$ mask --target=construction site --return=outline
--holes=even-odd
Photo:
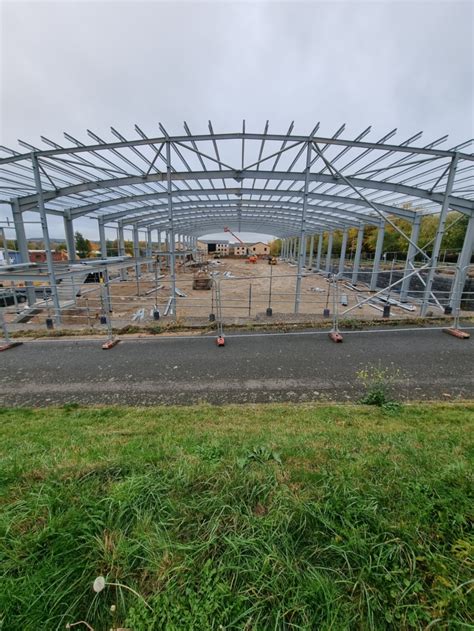
[[[459,319],[474,313],[474,268],[471,263],[474,241],[473,154],[463,152],[468,143],[441,150],[445,137],[420,145],[419,134],[396,145],[392,131],[376,141],[367,139],[370,127],[352,140],[342,139],[343,127],[331,137],[318,136],[318,125],[306,136],[294,136],[292,125],[285,134],[270,134],[268,124],[262,133],[248,132],[244,123],[240,132],[217,134],[209,122],[209,134],[193,135],[185,123],[185,136],[172,136],[160,125],[161,137],[149,137],[136,125],[137,138],[129,140],[112,127],[113,141],[106,141],[89,131],[93,144],[85,145],[66,134],[67,147],[43,137],[43,149],[20,141],[28,152],[23,154],[1,147],[0,196],[11,207],[12,219],[2,226],[5,255],[0,271],[0,307],[4,344],[8,347],[10,334],[27,331],[96,329],[115,342],[117,331],[175,323],[192,328],[215,326],[222,346],[225,326],[249,324],[253,322],[323,324],[340,340],[339,327],[348,322],[443,320],[449,331],[461,337]],[[100,250],[99,257],[78,258],[73,221],[86,218],[96,222]],[[466,220],[463,244],[453,261],[440,260],[449,211]],[[66,252],[64,258],[53,255],[47,216],[63,218]],[[384,240],[389,227],[408,243],[403,257],[388,256]],[[45,257],[36,250],[34,263],[27,244],[30,224],[40,225]],[[238,235],[243,232],[276,236],[279,251],[271,253],[268,243],[245,244]],[[422,217],[437,216],[436,236],[430,243],[420,243],[419,234]],[[375,253],[370,261],[362,258],[362,246],[366,227],[377,230]],[[203,247],[202,236],[224,232],[232,235],[233,243],[222,241]],[[19,262],[12,263],[6,246],[8,229],[16,243]],[[133,257],[125,252],[125,231],[132,231]],[[343,239],[334,257],[333,238],[337,234]],[[409,232],[399,226],[401,218],[410,228]],[[349,249],[348,236],[351,229],[355,235]],[[110,252],[111,238],[116,240],[116,251]]]

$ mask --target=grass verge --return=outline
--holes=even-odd
[[[372,406],[291,405],[157,408],[108,408],[2,409],[0,416],[0,619],[9,631],[60,629],[81,619],[98,631],[122,626],[138,631],[157,629],[248,629],[460,629],[471,628],[474,542],[472,536],[472,435],[473,403],[405,406],[394,414]],[[96,595],[91,585],[98,575],[137,591],[147,603],[124,587],[108,586]]]
[[[342,331],[367,330],[378,327],[389,328],[418,327],[422,328],[452,326],[453,318],[452,316],[436,318],[395,318],[389,319],[377,318],[367,319],[351,318],[341,319],[339,327]],[[113,335],[133,335],[137,334],[156,335],[175,333],[182,334],[196,333],[205,334],[217,330],[217,323],[195,324],[191,325],[179,322],[166,322],[158,324],[144,324],[140,325],[132,324],[117,328],[113,328]],[[333,325],[332,318],[307,321],[295,323],[280,321],[276,317],[274,321],[258,321],[241,324],[224,324],[225,332],[235,331],[286,332],[300,331],[309,329],[324,330],[331,330]],[[70,337],[107,336],[107,327],[72,328],[62,327],[51,330],[45,329],[17,329],[10,332],[10,337],[17,339],[32,339]],[[474,317],[462,317],[462,326],[471,326],[474,322]]]

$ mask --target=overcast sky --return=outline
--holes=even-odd
[[[218,132],[239,130],[245,117],[248,131],[262,131],[267,118],[272,132],[284,132],[294,118],[296,132],[309,133],[317,121],[321,121],[320,134],[330,135],[343,123],[348,124],[343,137],[353,137],[372,124],[373,139],[398,126],[400,142],[422,129],[425,143],[449,132],[450,146],[474,136],[473,2],[399,2],[222,2],[134,2],[63,0],[56,2],[1,0],[1,60],[0,143],[16,149],[18,137],[36,144],[42,134],[62,143],[64,130],[87,143],[86,128],[108,138],[110,125],[134,138],[133,126],[136,122],[149,134],[160,135],[157,122],[162,122],[169,132],[181,132],[184,119],[194,132],[206,132],[209,118]],[[75,222],[75,227],[91,238],[97,238],[96,223],[86,219]],[[62,222],[55,218],[50,223],[53,236],[63,237]],[[28,229],[28,235],[39,235],[39,225]],[[4,206],[0,218],[9,214]]]

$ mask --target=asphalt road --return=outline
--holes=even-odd
[[[333,344],[324,332],[264,335],[227,335],[225,348],[217,348],[212,337],[126,339],[110,351],[103,351],[99,340],[56,341],[33,341],[0,354],[0,405],[41,406],[76,402],[82,404],[123,404],[140,405],[208,402],[214,404],[230,403],[327,400],[357,401],[363,391],[356,373],[366,366],[382,366],[395,376],[394,386],[397,396],[403,399],[440,399],[474,398],[474,339],[460,340],[434,330],[391,330],[382,332],[345,332],[343,344]]]

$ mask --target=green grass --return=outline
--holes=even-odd
[[[472,629],[473,593],[473,404],[410,405],[391,413],[372,406],[339,406],[295,405],[157,408],[66,408],[1,410],[0,419],[0,621],[0,628],[11,631],[64,629],[66,624],[85,619],[97,631],[123,625],[135,631],[231,629],[253,630]],[[98,575],[136,590],[149,604],[122,587],[109,586],[96,595],[91,585]]]

